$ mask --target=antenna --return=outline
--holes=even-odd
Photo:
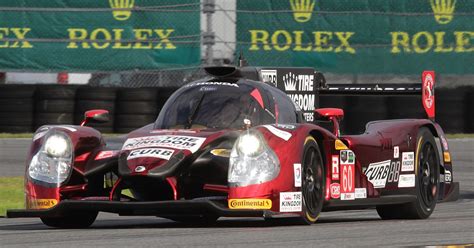
[[[244,58],[243,53],[244,52],[240,51],[239,60],[239,67],[244,67],[248,65],[248,63],[246,59]]]

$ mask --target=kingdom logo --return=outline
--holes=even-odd
[[[295,21],[302,23],[309,21],[311,18],[313,10],[315,6],[315,0],[290,0],[291,7]]]
[[[455,10],[456,0],[430,0],[431,7],[433,11],[436,22],[440,24],[447,24],[451,22],[453,18],[454,14],[453,16]]]
[[[134,6],[134,1],[136,0],[109,0],[110,7],[115,10],[112,11],[114,19],[121,21],[124,21],[130,18],[131,14],[132,14],[131,10]]]

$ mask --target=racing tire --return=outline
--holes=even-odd
[[[59,217],[41,217],[41,220],[45,225],[56,228],[67,228],[65,229],[74,228],[86,228],[92,225],[97,218],[98,212],[84,212],[80,213],[69,214]]]
[[[301,189],[302,193],[302,208],[301,223],[309,225],[315,223],[318,218],[323,206],[324,197],[325,175],[324,165],[320,149],[317,142],[313,137],[310,136],[305,139],[304,150],[302,160],[302,185]]]
[[[435,208],[437,202],[439,191],[440,158],[434,137],[430,130],[427,128],[420,128],[417,139],[417,144],[415,160],[415,179],[416,201],[410,203],[399,205],[377,206],[377,212],[382,219],[426,219],[431,215]]]

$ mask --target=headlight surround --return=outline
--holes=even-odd
[[[52,130],[46,136],[42,146],[38,152],[32,157],[28,170],[28,174],[32,179],[51,184],[60,184],[67,180],[71,174],[73,159],[73,146],[70,137],[62,131]]]
[[[228,177],[228,181],[231,186],[245,186],[255,184],[260,184],[271,180],[277,177],[280,171],[280,163],[278,158],[271,148],[269,148],[261,134],[255,130],[247,131],[239,137],[235,143],[230,156],[229,170]]]

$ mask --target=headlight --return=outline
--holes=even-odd
[[[66,133],[59,131],[53,131],[46,136],[45,141],[39,151],[33,156],[28,169],[28,173],[31,178],[43,182],[55,184],[59,184],[67,180],[71,172],[73,159],[72,142]]]
[[[278,158],[274,152],[269,148],[262,136],[258,131],[248,131],[239,137],[233,147],[230,158],[230,164],[229,168],[228,181],[231,186],[245,186],[253,184],[258,184],[272,180],[279,174],[280,166]]]

